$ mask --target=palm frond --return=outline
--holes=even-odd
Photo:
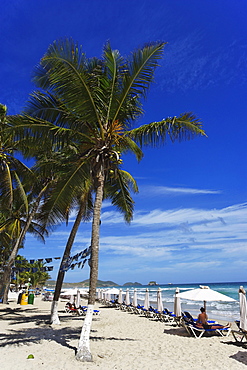
[[[133,153],[138,161],[139,163],[143,157],[143,152],[134,140],[133,140],[128,136],[124,133],[124,135],[120,137],[119,141],[118,142],[118,146],[115,148],[118,150],[122,153],[129,153],[129,152]]]
[[[75,110],[82,118],[83,121],[87,121],[93,124],[98,123],[100,126],[100,117],[95,102],[98,98],[97,93],[99,91],[98,86],[98,80],[93,73],[88,73],[88,66],[87,61],[81,47],[71,39],[57,40],[49,47],[47,52],[41,60],[40,65],[37,70],[34,80],[39,87],[45,88],[55,92],[65,103],[71,110]],[[97,64],[101,64],[100,60]]]
[[[128,63],[126,71],[123,78],[122,89],[122,94],[118,97],[119,101],[118,107],[112,120],[120,119],[119,115],[123,108],[124,104],[132,99],[136,99],[136,97],[139,99],[146,96],[146,93],[150,85],[153,80],[155,70],[158,65],[158,60],[161,59],[165,42],[157,42],[145,46],[145,47],[134,52]]]
[[[134,202],[131,196],[130,192],[138,192],[138,189],[136,181],[134,179],[128,172],[118,169],[116,176],[115,177],[107,180],[105,186],[105,197],[111,199],[112,203],[124,216],[126,222],[128,223],[133,219]]]
[[[106,112],[105,117],[106,117],[105,121],[106,123],[111,119],[112,113],[115,111],[117,102],[116,97],[119,93],[120,84],[121,84],[120,77],[121,79],[120,71],[124,61],[118,50],[112,50],[109,42],[107,42],[104,48],[103,58],[104,62],[104,73],[101,79],[101,86],[107,98],[106,103]]]
[[[177,117],[169,117],[158,122],[153,122],[149,124],[143,125],[138,128],[125,132],[125,134],[134,140],[138,144],[142,147],[145,146],[151,146],[155,147],[165,143],[168,137],[172,142],[177,141],[188,140],[193,138],[198,135],[207,136],[202,128],[202,124],[200,120],[196,118],[196,116],[191,113],[185,113]]]
[[[73,163],[70,163],[70,169],[67,165],[67,173],[64,172],[60,173],[55,186],[50,196],[43,205],[41,214],[40,218],[45,226],[48,225],[53,225],[59,222],[66,220],[69,213],[77,203],[78,193],[81,194],[87,189],[88,185],[85,181],[89,181],[88,169],[83,160],[79,160],[73,167]]]

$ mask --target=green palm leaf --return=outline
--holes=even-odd
[[[100,117],[94,101],[97,99],[98,85],[97,73],[95,77],[92,73],[88,74],[88,65],[89,64],[92,69],[92,63],[88,63],[83,52],[82,53],[81,47],[70,39],[66,39],[64,40],[56,41],[49,47],[47,52],[42,59],[34,80],[37,86],[55,91],[58,96],[65,102],[67,106],[79,113],[83,120],[91,122],[91,124],[100,123]],[[96,67],[95,58],[93,63]]]
[[[164,42],[160,42],[147,45],[142,49],[139,49],[131,55],[133,56],[128,63],[126,72],[123,77],[122,90],[121,94],[118,98],[119,103],[114,116],[113,120],[120,119],[121,115],[121,111],[126,103],[132,100],[132,107],[133,105],[133,100],[136,97],[140,98],[146,96],[146,93],[150,85],[153,80],[155,69],[158,65],[158,60],[162,57]],[[134,111],[132,114],[135,117]],[[137,109],[137,114],[139,111]]]
[[[135,180],[128,172],[118,169],[115,177],[107,179],[105,186],[105,196],[111,199],[113,205],[124,215],[125,221],[129,223],[133,219],[134,204],[133,200],[130,194],[131,191],[136,193],[138,190],[137,184]]]
[[[125,132],[125,134],[134,140],[138,144],[142,147],[143,146],[151,146],[155,147],[166,142],[168,137],[172,142],[176,141],[188,140],[198,135],[206,136],[205,132],[201,129],[202,125],[200,121],[193,114],[189,113],[185,113],[180,115],[179,117],[168,118],[163,120],[159,122],[153,122],[149,124],[143,125],[138,128]]]

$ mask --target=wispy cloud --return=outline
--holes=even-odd
[[[242,203],[219,209],[190,208],[172,209],[167,210],[157,209],[147,212],[138,210],[131,225],[126,225],[117,211],[103,211],[102,218],[100,244],[100,278],[106,277],[108,279],[113,276],[121,281],[124,275],[137,281],[145,276],[158,276],[161,282],[168,273],[172,280],[178,270],[180,275],[185,274],[193,280],[193,271],[197,271],[198,280],[209,273],[219,274],[236,274],[239,268],[247,258],[247,240],[246,231],[247,203]],[[47,253],[48,249],[51,256],[57,254],[58,249],[62,250],[66,243],[71,228],[65,229],[53,233],[46,243],[46,248],[39,250],[40,257],[48,257],[40,253]],[[81,225],[74,244],[73,253],[79,252],[90,244],[91,230],[91,223]],[[33,238],[28,237],[29,248],[30,254],[37,249]],[[76,272],[73,272],[73,279],[76,279]]]
[[[246,83],[247,79],[247,47],[246,40],[230,40],[226,46],[221,46],[215,47],[210,50],[203,49],[204,41],[206,37],[205,33],[198,30],[196,32],[186,35],[182,38],[178,38],[169,44],[166,49],[165,57],[162,63],[165,68],[158,70],[157,76],[159,79],[159,86],[163,87],[168,91],[174,91],[178,89],[185,91],[189,89],[204,89],[210,86],[222,84],[228,85],[233,83],[242,85]],[[237,68],[231,68],[234,64]]]
[[[156,186],[146,186],[142,187],[142,192],[146,194],[147,193],[155,196],[160,195],[181,195],[188,194],[192,195],[203,194],[219,194],[222,192],[219,190],[201,189],[182,187],[176,187]]]

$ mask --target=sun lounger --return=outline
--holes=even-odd
[[[185,312],[182,312],[183,319],[187,322],[191,323],[195,323],[197,320],[197,318],[195,318],[187,311],[183,311]],[[218,324],[218,322],[216,321],[210,320],[206,321],[210,324],[214,324],[212,323]]]
[[[247,340],[247,331],[242,330],[240,327],[240,321],[235,321],[236,325],[238,326],[238,330],[232,330],[232,333],[234,338],[236,342],[241,343],[246,342]]]
[[[70,314],[75,315],[81,316],[86,315],[87,310],[87,306],[82,306],[76,307],[72,304],[68,302],[65,306],[65,312]],[[100,313],[100,311],[95,309],[94,311],[93,309],[93,315],[99,315]]]
[[[201,328],[192,323],[189,323],[183,320],[182,320],[181,324],[191,336],[193,336],[198,339],[202,337],[205,333],[210,333],[208,334],[216,333],[220,335],[221,336],[227,336],[231,333],[231,329],[230,327],[226,327],[210,328]]]

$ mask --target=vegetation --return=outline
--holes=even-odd
[[[133,124],[143,113],[142,105],[154,77],[154,73],[163,52],[164,42],[158,42],[149,44],[133,52],[128,58],[124,58],[107,43],[104,48],[102,58],[87,58],[80,45],[70,40],[55,41],[48,49],[36,70],[34,80],[39,90],[32,94],[23,114],[7,118],[19,148],[26,157],[33,157],[43,163],[38,167],[38,173],[44,174],[46,178],[52,179],[51,191],[42,193],[42,209],[38,206],[35,210],[36,215],[43,228],[51,226],[67,219],[72,210],[77,209],[77,223],[68,241],[63,260],[69,253],[79,225],[82,220],[92,218],[89,297],[88,308],[80,339],[76,359],[90,362],[92,358],[89,347],[89,337],[98,276],[98,260],[101,210],[103,200],[108,198],[123,215],[127,223],[133,219],[134,203],[130,193],[139,191],[136,182],[129,172],[123,170],[123,155],[132,152],[138,161],[142,160],[144,146],[155,147],[164,144],[169,138],[173,142],[192,138],[198,135],[205,135],[200,122],[192,113],[185,113],[175,117],[171,117],[133,128]],[[60,286],[63,279],[61,273]],[[46,173],[52,173],[49,178]]]
[[[45,285],[47,280],[50,279],[50,275],[45,270],[45,262],[35,261],[32,263],[28,262],[23,256],[18,255],[16,258],[15,263],[16,269],[14,275],[13,277],[12,275],[12,283],[13,283],[19,288],[26,283],[30,282],[30,286],[34,289],[37,288],[41,288]]]

